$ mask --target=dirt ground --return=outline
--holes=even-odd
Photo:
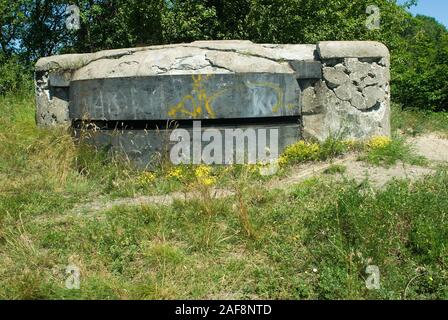
[[[431,161],[442,162],[448,162],[448,140],[434,133],[424,135],[409,139],[410,144],[414,147],[416,152]]]
[[[342,174],[335,174],[334,178],[339,179],[346,178],[361,182],[368,178],[373,188],[382,188],[393,179],[407,179],[414,181],[424,176],[435,172],[434,167],[442,163],[448,163],[448,140],[432,133],[415,137],[409,138],[408,141],[418,155],[423,156],[429,160],[429,165],[425,167],[410,165],[402,163],[398,163],[394,166],[386,167],[374,166],[362,161],[357,160],[358,155],[354,154],[348,154],[343,157],[326,162],[303,164],[293,168],[290,174],[286,177],[274,179],[266,185],[268,189],[283,189],[317,175],[322,175],[325,170],[334,164],[346,166],[346,172]],[[135,198],[125,198],[112,201],[103,201],[99,200],[92,203],[87,203],[75,208],[71,214],[93,214],[110,209],[115,206],[126,205],[142,205],[147,204],[168,205],[172,204],[174,200],[187,200],[195,197],[195,194],[175,192],[175,193],[159,196],[143,196]],[[219,198],[225,197],[233,195],[233,191],[221,189],[214,189],[214,197]]]

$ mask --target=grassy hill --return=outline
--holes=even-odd
[[[276,176],[262,177],[255,166],[213,167],[171,167],[165,164],[151,172],[141,172],[122,160],[110,157],[74,143],[68,132],[35,128],[34,119],[34,99],[31,91],[18,94],[9,94],[0,98],[0,271],[0,298],[5,299],[164,299],[191,298],[348,299],[448,299],[448,176],[446,163],[431,163],[416,155],[406,143],[406,137],[432,131],[448,134],[448,115],[443,113],[394,111],[393,123],[400,136],[379,145],[363,145],[334,140],[308,148],[312,143],[290,149],[284,165]],[[406,178],[392,181],[382,188],[374,186],[367,176],[362,182],[350,178],[350,167],[333,164],[331,160],[352,152],[361,160],[382,167],[398,164],[430,167],[433,173],[417,181]],[[288,185],[282,182],[299,169],[325,160],[331,164],[325,172]],[[365,285],[367,265],[378,265],[381,274],[379,290],[368,290]],[[66,289],[67,268],[71,265],[80,269],[80,290]],[[191,194],[191,197],[171,197],[169,202],[140,202],[139,197]],[[228,196],[218,196],[210,191],[218,188],[229,190]],[[116,203],[104,207],[97,203]]]

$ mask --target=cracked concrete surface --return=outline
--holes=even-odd
[[[292,105],[301,106],[297,112],[303,112],[301,136],[322,141],[331,136],[343,136],[348,139],[364,140],[374,135],[390,135],[389,53],[386,47],[380,43],[365,41],[321,42],[317,44],[258,44],[242,40],[226,40],[222,41],[198,41],[190,43],[102,51],[94,53],[61,55],[39,59],[36,65],[36,82],[37,122],[41,126],[70,125],[68,108],[70,104],[69,97],[70,82],[81,80],[159,76],[227,74],[249,73],[254,74],[283,74],[295,76],[300,87],[297,93],[297,102]],[[56,80],[48,83],[46,76]],[[274,83],[282,89],[283,83]],[[138,119],[148,121],[153,119]]]
[[[322,61],[323,65],[323,77],[322,82],[315,85],[312,90],[308,88],[303,93],[303,99],[306,103],[303,116],[304,128],[304,138],[315,138],[322,141],[333,135],[354,139],[362,139],[377,135],[390,135],[390,101],[389,82],[390,78],[389,69],[386,65],[387,57],[355,58],[338,57],[332,54],[330,58]]]
[[[190,43],[123,49],[108,50],[87,54],[70,54],[43,58],[38,61],[35,67],[36,71],[45,71],[78,70],[100,62],[106,66],[115,66],[130,59],[134,59],[140,63],[154,62],[164,64],[174,56],[192,57],[206,53],[211,54],[212,52],[229,53],[233,53],[233,57],[259,58],[264,60],[255,60],[258,62],[269,60],[274,63],[282,65],[287,65],[283,61],[296,60],[314,60],[316,48],[315,45],[292,44],[282,45],[256,44],[249,41],[239,40],[225,40],[221,41],[198,41]],[[71,80],[83,79],[81,71],[79,76]],[[105,74],[111,76],[106,70]],[[112,76],[119,76],[117,73]],[[290,72],[294,72],[291,68]],[[128,73],[132,73],[131,69]]]
[[[112,59],[108,56],[94,60],[75,70],[71,81],[81,80],[136,76],[169,75],[220,73],[243,73],[248,72],[285,73],[291,73],[295,72],[286,61],[286,58],[306,59],[312,56],[308,53],[305,57],[289,54],[287,50],[283,49],[283,54],[278,53],[273,54],[274,48],[266,48],[253,44],[238,48],[226,49],[222,44],[215,47],[208,45],[202,45],[193,43],[189,45],[183,45],[135,52],[130,55],[123,55]],[[132,60],[135,64],[129,64]]]

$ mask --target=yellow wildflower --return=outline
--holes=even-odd
[[[156,177],[156,176],[154,173],[150,172],[145,172],[141,174],[138,179],[139,184],[143,185],[147,185],[154,181]]]
[[[310,160],[315,160],[318,158],[320,150],[320,145],[317,143],[308,142],[301,140],[294,144],[287,147],[281,156],[279,160],[279,165],[283,165],[290,162],[300,162]]]
[[[211,171],[211,167],[204,165],[198,165],[200,166],[196,167],[195,172],[196,177],[201,178],[199,177],[204,177],[210,175]]]
[[[286,156],[282,155],[278,158],[278,164],[281,166],[283,166],[287,164],[288,162],[288,160]]]
[[[256,173],[258,170],[258,165],[256,164],[245,164],[244,167],[246,171],[247,169],[247,172],[252,173]]]
[[[343,141],[343,144],[350,149],[353,149],[357,144],[358,143],[354,140],[347,140]]]
[[[216,183],[216,179],[213,177],[204,177],[200,179],[199,178],[199,182],[204,185],[206,186],[210,186],[215,184]]]
[[[198,182],[206,186],[208,186],[212,185],[216,183],[216,181],[215,177],[211,176],[211,167],[204,165],[199,165],[195,170],[195,175],[197,178]]]
[[[183,171],[181,167],[174,167],[169,170],[168,175],[169,178],[181,179],[183,176]]]
[[[391,139],[389,137],[385,136],[375,136],[368,141],[367,146],[372,149],[382,149],[386,147],[391,143]]]

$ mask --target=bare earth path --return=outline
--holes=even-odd
[[[357,154],[348,154],[343,157],[326,162],[306,164],[300,165],[292,169],[292,172],[285,178],[274,179],[266,185],[268,189],[283,189],[317,175],[321,174],[333,164],[344,165],[347,169],[343,176],[347,178],[360,182],[367,178],[375,188],[381,188],[393,179],[408,179],[412,181],[435,172],[432,166],[442,163],[448,163],[448,140],[432,133],[408,139],[417,154],[424,156],[430,161],[430,166],[426,167],[415,166],[399,163],[389,168],[373,166],[361,161],[357,161]],[[124,198],[111,201],[107,200],[83,204],[76,207],[71,211],[70,215],[78,215],[93,214],[107,210],[116,206],[129,205],[144,205],[148,204],[163,205],[170,205],[176,200],[188,200],[196,197],[195,193],[186,193],[176,192],[165,195],[151,196],[143,196],[132,198]],[[215,189],[212,195],[216,198],[228,197],[234,195],[233,191],[222,189]]]
[[[448,140],[441,137],[434,133],[430,133],[425,135],[414,138],[409,139],[410,144],[414,146],[415,150],[421,155],[425,157],[429,160],[439,162],[448,162]]]

